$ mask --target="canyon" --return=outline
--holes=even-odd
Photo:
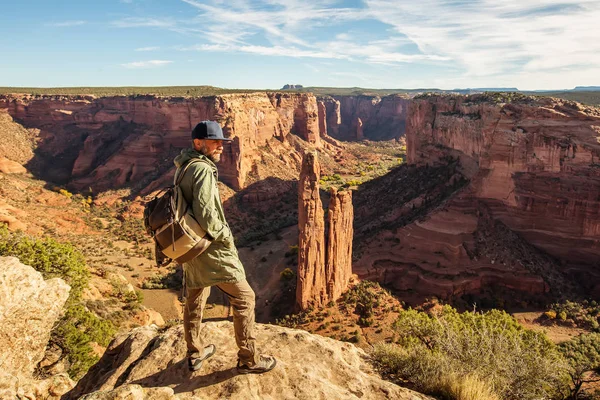
[[[126,97],[0,95],[0,114],[23,126],[13,137],[32,137],[34,151],[23,148],[18,160],[39,177],[81,191],[99,192],[126,187],[130,196],[146,195],[170,183],[174,170],[171,160],[180,149],[188,145],[190,132],[197,120],[218,119],[233,142],[225,148],[219,169],[222,182],[239,194],[236,207],[246,210],[261,203],[260,214],[273,207],[292,190],[302,170],[303,154],[317,150],[322,172],[314,175],[313,181],[360,161],[360,157],[349,153],[346,140],[407,140],[407,162],[386,175],[365,183],[354,190],[354,271],[360,278],[377,280],[408,296],[415,293],[451,298],[497,286],[538,296],[563,293],[579,285],[587,294],[600,292],[597,262],[600,251],[598,141],[600,133],[599,110],[568,101],[521,96],[503,99],[484,94],[467,96],[436,95],[426,96],[316,96],[306,93],[254,93],[193,97],[130,96]],[[335,274],[327,271],[319,291],[336,285]],[[318,248],[318,264],[326,266],[328,250]],[[319,238],[326,224],[318,222]],[[326,201],[339,195],[326,193]],[[314,188],[313,200],[320,196]],[[229,213],[235,221],[239,213]],[[336,208],[333,200],[328,213]]]
[[[32,373],[43,354],[50,330],[70,290],[59,280],[46,280],[13,259],[0,259],[0,317],[7,319],[0,336],[12,348],[28,347],[28,352],[2,354],[0,362],[8,371],[0,376],[0,395],[31,397],[45,391],[57,397],[114,398],[176,398],[309,397],[315,393],[332,398],[426,398],[380,379],[365,360],[367,354],[358,347],[389,339],[392,321],[403,305],[421,305],[434,296],[469,309],[544,306],[556,300],[600,297],[600,109],[564,100],[509,94],[390,96],[316,96],[305,93],[242,93],[192,98],[145,96],[126,97],[2,95],[0,101],[0,219],[10,230],[79,240],[93,278],[83,296],[86,307],[106,319],[120,315],[128,324],[107,348],[96,348],[103,356],[77,384],[60,369],[38,381]],[[178,279],[175,270],[153,268],[149,250],[136,234],[144,197],[169,184],[174,172],[172,157],[189,144],[190,130],[201,119],[217,119],[234,142],[225,149],[220,169],[219,189],[251,286],[256,287],[258,320],[270,322],[285,316],[287,323],[306,314],[314,332],[344,341],[356,340],[357,346],[283,327],[258,324],[259,340],[281,360],[282,369],[262,380],[234,375],[235,347],[230,322],[210,323],[207,333],[222,351],[210,360],[202,376],[186,374],[181,326],[168,326],[181,316],[176,287],[163,286],[155,291],[144,284]],[[348,293],[358,298],[371,280],[381,283],[382,301],[372,320],[362,318],[348,302]],[[228,318],[228,309],[212,297],[207,318]],[[134,307],[123,299],[136,295],[134,287],[141,287],[147,297]],[[18,317],[24,313],[44,315],[31,326],[23,326]],[[249,386],[256,388],[250,395],[242,389]],[[303,365],[314,366],[308,375]]]

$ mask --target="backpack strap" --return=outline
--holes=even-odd
[[[189,160],[186,164],[182,165],[184,166],[178,168],[174,177],[174,186],[178,186],[183,178],[189,167],[193,164],[198,162],[202,162],[208,164],[209,166],[208,162],[198,158],[197,158]]]

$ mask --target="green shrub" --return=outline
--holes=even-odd
[[[283,281],[290,281],[294,279],[295,275],[295,273],[289,268],[285,268],[280,274],[280,280]]]
[[[45,279],[58,277],[64,279],[71,287],[70,295],[65,305],[65,314],[58,322],[51,334],[51,342],[55,343],[62,348],[70,364],[68,371],[72,378],[79,379],[98,359],[90,345],[91,341],[106,346],[115,332],[115,328],[111,322],[98,317],[87,309],[81,302],[81,293],[88,283],[89,279],[89,273],[86,267],[83,255],[69,243],[60,243],[50,238],[39,239],[28,236],[22,233],[11,233],[3,224],[0,228],[0,256],[15,256],[24,264],[29,265],[41,273]]]
[[[83,376],[91,366],[95,364],[99,359],[90,346],[90,343],[94,342],[103,346],[107,346],[115,333],[115,328],[110,321],[101,319],[91,312],[86,309],[82,304],[72,303],[67,305],[65,314],[53,332],[52,337],[52,341],[67,351],[70,366],[68,371],[70,376],[77,379]]]
[[[20,233],[9,232],[5,225],[0,225],[0,256],[13,256],[18,258],[22,263],[33,267],[36,271],[41,272],[45,279],[58,277],[64,279],[71,287],[70,297],[79,298],[83,289],[87,286],[89,279],[89,272],[86,267],[83,255],[69,243],[60,243],[51,238],[39,239]]]
[[[569,363],[569,374],[571,379],[570,398],[577,399],[580,392],[584,384],[598,381],[600,369],[600,333],[591,333],[589,334],[583,334],[566,342],[561,343],[558,347]]]
[[[598,315],[600,315],[600,306],[594,301],[588,302],[590,301],[585,300],[581,302],[568,301],[552,304],[549,310],[545,313],[546,315],[554,313],[559,322],[564,322],[568,320],[571,320],[579,327],[595,331],[599,331],[600,325],[598,319]]]
[[[456,375],[457,379],[464,379],[473,375],[486,384],[490,393],[504,399],[530,399],[551,398],[561,392],[566,384],[567,365],[556,348],[543,333],[524,329],[510,316],[502,311],[494,310],[484,313],[465,312],[461,313],[446,305],[435,315],[411,310],[401,311],[399,317],[394,326],[400,346],[391,344],[377,345],[375,352],[375,358],[387,372],[411,383],[419,390],[433,395],[448,395],[447,376]]]

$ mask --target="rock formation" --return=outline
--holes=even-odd
[[[383,140],[398,139],[404,135],[408,106],[411,100],[402,95],[391,95],[382,97],[361,95],[359,96],[335,96],[318,98],[326,105],[329,135],[339,140],[357,140],[357,118],[362,122],[362,130],[365,139],[374,140]]]
[[[261,156],[257,149],[275,138],[285,145],[287,136],[293,132],[316,148],[321,147],[317,100],[312,94],[294,93],[252,93],[192,98],[173,98],[149,96],[126,97],[122,96],[96,98],[92,96],[48,96],[0,95],[0,112],[7,113],[26,127],[39,129],[36,158],[31,166],[36,168],[43,179],[70,184],[77,189],[92,187],[95,191],[129,185],[149,184],[148,179],[156,178],[172,169],[172,159],[179,149],[189,146],[191,129],[202,119],[215,119],[220,121],[227,136],[235,140],[225,148],[220,165],[220,178],[236,190],[245,187],[256,160]],[[282,162],[292,165],[296,164],[291,154],[297,151],[288,144],[286,150],[281,152]]]
[[[216,344],[217,353],[205,362],[201,370],[194,373],[188,372],[185,360],[186,348],[181,324],[161,333],[154,327],[138,328],[127,334],[123,334],[114,339],[103,357],[66,397],[74,400],[88,393],[83,399],[90,400],[137,399],[153,398],[162,399],[263,399],[344,399],[355,398],[374,399],[424,400],[430,398],[380,379],[366,361],[367,355],[360,349],[351,344],[337,341],[302,331],[270,325],[256,324],[258,346],[278,358],[278,365],[272,372],[262,375],[237,375],[235,369],[237,354],[232,322],[208,322],[203,333],[209,342]]]
[[[327,135],[327,113],[325,103],[322,101],[318,101],[318,114],[319,128],[319,132],[321,137],[326,137]]]
[[[324,305],[327,301],[327,283],[325,269],[325,227],[324,214],[320,197],[319,181],[320,177],[320,166],[315,153],[310,152],[305,155],[298,185],[298,221],[299,233],[297,287],[296,292],[296,304],[301,309],[305,309],[311,305],[318,307]]]
[[[63,306],[69,295],[70,287],[61,279],[56,278],[44,281],[41,274],[30,267],[22,264],[15,257],[0,257],[0,349],[0,399],[58,399],[64,393],[72,388],[73,383],[65,373],[43,380],[35,380],[32,376],[37,365],[42,359],[54,324],[61,315]]]
[[[364,139],[363,123],[361,119],[358,117],[357,117],[354,123],[355,130],[355,134],[354,135],[355,140],[360,140]]]
[[[327,242],[327,252],[325,268],[326,272],[327,291],[329,299],[335,301],[346,290],[352,274],[352,256],[353,230],[353,222],[354,218],[352,200],[352,191],[348,190],[344,191],[339,191],[332,187],[330,190],[330,199],[327,217],[329,228]]]
[[[339,136],[339,127],[341,123],[340,101],[335,99],[331,97],[324,97],[319,100],[324,104],[325,108],[326,116],[326,123],[331,136],[338,138]]]
[[[298,186],[298,215],[299,239],[297,285],[296,290],[296,308],[303,310],[311,306],[319,307],[325,305],[329,301],[335,301],[347,288],[352,272],[352,253],[353,219],[352,196],[350,191],[339,192],[332,187],[328,215],[329,233],[326,241],[324,214],[320,197],[319,181],[320,177],[320,166],[315,153],[307,153],[304,158],[303,165]]]
[[[375,279],[401,290],[445,297],[451,297],[466,293],[479,293],[489,287],[497,286],[534,295],[552,290],[558,296],[574,284],[588,293],[600,293],[600,273],[597,269],[600,252],[600,173],[597,167],[600,156],[600,111],[563,100],[524,98],[504,102],[487,95],[467,96],[425,96],[415,99],[409,108],[406,133],[409,165],[372,184],[387,188],[385,192],[365,184],[363,195],[355,197],[358,235],[369,241],[353,269],[362,278]],[[368,212],[378,201],[383,205],[394,201],[396,205],[378,216]],[[471,180],[467,186],[457,185],[463,178]]]
[[[550,254],[571,264],[595,266],[600,256],[600,147],[600,110],[585,107],[569,101],[550,99],[525,99],[521,102],[494,104],[483,96],[440,98],[435,97],[416,101],[411,108],[407,131],[408,157],[410,163],[422,163],[437,156],[431,149],[438,145],[456,152],[463,158],[471,158],[478,166],[474,186],[475,196],[483,200],[491,207],[493,215],[527,240]]]
[[[5,174],[22,174],[27,172],[26,168],[25,168],[20,164],[14,161],[12,161],[6,158],[0,157],[0,172],[4,173]]]

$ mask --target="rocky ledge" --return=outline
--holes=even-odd
[[[368,355],[354,345],[311,334],[305,331],[290,329],[277,326],[257,324],[258,343],[263,352],[274,355],[279,361],[276,369],[264,375],[238,375],[235,368],[237,348],[235,344],[232,322],[222,321],[206,323],[205,330],[206,339],[217,346],[217,352],[198,372],[188,372],[185,360],[185,345],[182,326],[176,326],[162,332],[153,327],[142,327],[115,338],[102,358],[66,397],[74,399],[82,397],[87,400],[138,399],[154,398],[161,399],[290,399],[389,399],[422,400],[430,398],[381,379],[368,362]]]

